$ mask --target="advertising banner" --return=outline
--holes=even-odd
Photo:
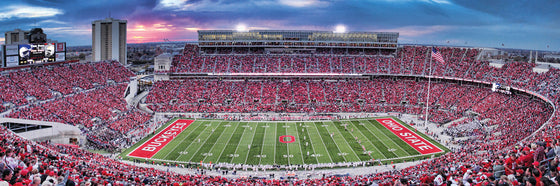
[[[56,43],[56,52],[59,52],[66,51],[65,44],[66,43]]]
[[[6,45],[6,56],[14,55],[18,55],[18,45]]]
[[[64,61],[66,60],[65,57],[65,52],[58,52],[60,53],[56,53],[56,62]]]

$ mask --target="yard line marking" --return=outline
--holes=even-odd
[[[290,148],[292,148],[291,151],[292,154],[288,154],[292,156],[290,159],[291,162],[296,162],[293,164],[300,164],[300,163],[298,163],[296,159],[298,159],[296,154],[299,151],[301,159],[301,164],[302,164],[306,163],[305,162],[303,158],[303,154],[301,151],[301,147],[297,147],[300,146],[301,146],[301,142],[300,142],[298,137],[295,137],[299,135],[297,129],[296,123],[293,121],[291,122],[287,122],[286,125],[288,126],[290,126],[286,128],[286,133],[287,135],[292,137],[293,141],[292,143],[287,143],[287,147]],[[291,134],[294,133],[296,134]],[[293,127],[292,125],[293,123]]]
[[[336,142],[337,140],[334,139],[334,136],[331,137],[331,138],[334,143],[338,149],[341,154],[343,153],[340,147]],[[348,162],[348,161],[345,156],[346,155],[342,155],[338,154],[344,159],[344,162]],[[325,131],[326,129],[329,134],[330,134],[330,131],[327,129],[329,129],[328,124],[326,128],[325,126]],[[333,125],[335,124],[333,123],[332,123]]]
[[[273,147],[274,151],[274,163],[276,163],[276,148],[278,141],[279,140],[274,140],[274,149]],[[274,132],[275,136],[274,134],[275,137],[278,136],[276,126],[272,128],[274,128]],[[275,124],[277,124],[276,122]]]
[[[313,143],[311,137],[309,137],[309,141],[312,143],[310,144],[313,150],[313,154],[311,155],[316,154],[316,149],[315,151],[314,145],[312,145]],[[308,128],[310,127],[306,127],[305,129],[306,129],[305,131],[308,135],[309,136]],[[320,163],[316,155],[315,158],[317,162],[318,165]],[[307,126],[306,123],[302,123],[302,127],[305,126]]]
[[[264,130],[263,139],[261,147],[261,151],[259,155],[260,155],[259,160],[259,165],[261,164],[263,152],[264,147],[265,143],[266,139],[265,141],[266,133],[267,129],[269,129],[269,128],[265,128]]]
[[[370,143],[377,151],[377,148],[372,144],[371,143],[371,141],[366,138],[364,141],[366,143]],[[347,126],[352,125],[353,125],[351,121],[345,120],[347,121],[343,121],[345,122]],[[367,152],[371,152],[366,154],[370,157],[371,160],[373,157],[372,153],[371,151],[365,151]],[[348,132],[352,137],[357,138],[359,137],[357,136],[355,136],[353,132]],[[361,130],[357,130],[360,132],[361,134]],[[384,154],[380,153],[378,153],[382,155]]]
[[[233,133],[232,131],[231,134],[229,138],[227,143],[225,144],[223,149],[221,150],[220,154],[217,158],[216,162],[217,164],[220,159],[222,155],[225,150],[225,147],[226,149],[228,145],[235,132],[235,131],[239,126],[239,122],[235,122],[237,123],[235,125],[237,126],[233,129]],[[214,147],[209,150],[211,151],[215,150],[213,149]],[[214,145],[217,144],[216,142]],[[203,159],[206,160],[206,159],[207,158]],[[231,122],[230,123],[231,125]]]
[[[352,152],[358,160],[358,161],[362,161],[358,155],[357,155],[355,150],[351,148],[353,147],[351,146],[350,146],[349,142],[345,139],[347,138],[342,137],[343,139],[346,143],[348,147]],[[334,122],[332,122],[335,127],[334,127],[338,132],[341,136],[343,136],[342,132],[338,128]],[[342,125],[342,122],[341,123]]]
[[[299,137],[299,132],[297,127],[297,123],[293,123],[295,124],[296,136],[296,140],[297,138],[299,143],[300,149],[299,147],[300,151],[300,152],[302,160],[302,164],[305,164],[304,156],[302,148],[303,145]]]
[[[238,150],[244,135],[246,134],[245,129],[241,137],[240,136],[240,140],[238,144],[234,153],[234,154],[238,154],[237,150],[238,152]],[[229,163],[232,163],[235,158],[234,156],[230,161]],[[249,124],[247,123],[246,123],[247,125]]]
[[[319,134],[319,138],[320,138],[323,145],[327,151],[329,150],[326,146],[326,145],[322,138],[318,129],[317,130],[317,126],[314,122],[313,125],[315,129],[316,129],[318,134]],[[327,156],[328,154],[330,161],[331,159],[331,163],[335,163],[330,155],[331,154],[327,152]]]
[[[365,139],[366,141],[367,139],[368,144],[369,142],[372,147],[373,145],[373,149],[374,147],[376,151],[386,159],[388,158],[382,153],[381,152],[373,143],[367,136],[364,135],[366,134],[363,134],[362,130],[358,129],[359,128],[354,125],[357,125],[352,122],[349,122],[356,128],[356,132],[357,130]]]
[[[211,136],[212,136],[213,132],[209,135],[208,135],[206,139],[201,144],[195,152],[194,150],[193,157],[192,155],[188,161],[192,161],[192,160],[195,156],[198,152],[199,153],[200,150]],[[216,127],[212,129],[213,131],[219,127],[220,127],[223,122],[220,122]]]
[[[253,133],[253,137],[251,139],[251,143],[250,141],[249,145],[252,145],[252,141],[254,140],[256,133],[257,128],[256,126],[255,129]],[[247,160],[249,156],[249,153],[250,149],[248,149],[245,161],[243,164],[246,164]],[[259,123],[257,123],[257,127],[258,126]]]
[[[286,150],[286,154],[287,152],[286,156],[288,163],[288,165],[291,165],[290,160],[290,154],[288,145],[290,144],[286,143],[285,142]],[[284,128],[285,132],[286,135],[288,133],[286,125],[288,123],[282,123],[285,125],[281,126]]]

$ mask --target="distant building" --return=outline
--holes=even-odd
[[[43,31],[41,28],[34,28],[29,31],[29,43],[43,43],[47,42],[47,36]]]
[[[477,59],[477,60],[490,59],[495,58],[493,57],[507,55],[507,53],[505,51],[493,48],[481,48],[481,50]]]
[[[97,20],[92,22],[92,43],[93,61],[110,60],[116,60],[123,64],[127,65],[127,45],[126,41],[127,27],[127,21],[110,18],[107,18],[103,20]]]
[[[162,53],[164,54],[159,55],[154,58],[154,70],[155,74],[154,79],[156,81],[165,80],[169,80],[169,76],[168,73],[171,69],[171,64],[173,56],[171,54],[167,53]]]
[[[545,54],[543,58],[548,59],[560,59],[560,55],[556,54],[547,54],[546,56]]]
[[[20,29],[16,29],[12,31],[5,32],[5,43],[6,45],[19,44],[23,44],[38,43],[42,44],[47,42],[51,42],[57,43],[57,41],[53,41],[49,39],[47,39],[47,36],[41,28],[33,28],[32,30],[26,31]]]
[[[29,42],[29,31],[24,31],[20,29],[16,29],[12,31],[5,32],[5,43],[6,45],[19,44],[28,44]]]

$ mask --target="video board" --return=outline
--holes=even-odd
[[[44,44],[20,44],[19,47],[19,65],[23,65],[43,63],[50,62],[55,62],[55,43],[46,43]]]
[[[61,62],[66,60],[66,43],[53,43],[31,44],[6,45],[3,52],[4,56],[2,57],[3,61],[3,67],[10,67],[22,65],[27,65],[44,63],[55,62]]]

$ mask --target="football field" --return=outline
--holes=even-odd
[[[328,163],[347,162],[393,161],[398,162],[422,159],[445,153],[448,149],[423,134],[418,133],[411,127],[392,117],[358,119],[334,121],[306,121],[302,122],[292,121],[238,121],[176,119],[172,120],[155,132],[121,154],[125,159],[134,158],[142,160],[152,160],[160,162],[185,163],[218,163],[223,162],[237,164],[262,165],[294,165]]]

